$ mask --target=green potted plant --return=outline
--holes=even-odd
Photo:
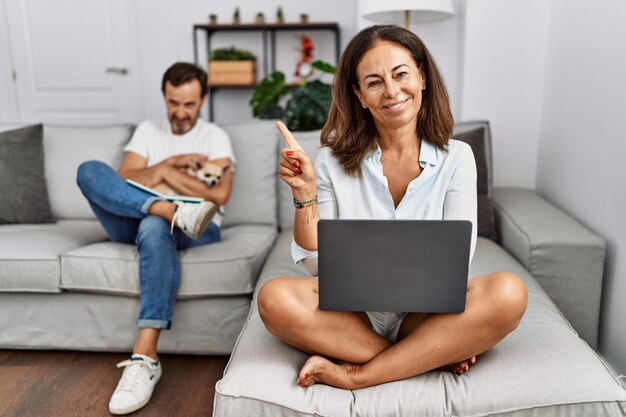
[[[311,80],[307,79],[297,86],[291,86],[286,83],[284,73],[275,71],[261,81],[254,91],[250,101],[253,116],[262,119],[282,119],[291,131],[305,131],[321,129],[326,120],[331,101],[331,86],[318,79]],[[335,74],[335,67],[323,61],[318,60],[311,63],[314,69],[324,73]],[[278,102],[284,97],[288,97],[284,106]]]
[[[284,24],[284,16],[282,6],[278,6],[277,8],[276,17],[276,23],[282,24],[283,22]]]
[[[256,57],[250,51],[239,49],[233,46],[229,48],[220,48],[212,50],[209,57],[209,84],[214,86],[217,85],[256,85]]]
[[[239,24],[240,22],[240,11],[239,7],[237,7],[234,9],[233,18],[233,23],[235,24]]]

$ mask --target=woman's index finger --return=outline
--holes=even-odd
[[[276,121],[276,125],[283,138],[287,144],[290,150],[304,150],[289,130],[282,121],[278,120],[280,121]]]

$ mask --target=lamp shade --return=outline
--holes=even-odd
[[[390,23],[399,23],[405,20],[405,12],[409,11],[410,23],[418,23],[431,22],[448,19],[454,16],[454,10],[452,0],[360,0],[359,5],[362,16],[366,19],[379,22]]]

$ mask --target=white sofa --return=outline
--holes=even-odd
[[[20,224],[0,225],[0,347],[6,348],[129,351],[136,336],[135,322],[138,311],[138,258],[135,246],[110,242],[76,184],[76,171],[81,162],[97,158],[118,168],[123,156],[123,146],[131,136],[134,126],[46,126],[43,139],[46,175],[51,211],[57,220],[56,224]],[[277,141],[273,123],[256,123],[224,126],[232,140],[239,164],[231,198],[223,221],[222,242],[181,252],[181,283],[171,331],[165,332],[160,342],[160,351],[217,354],[229,354],[249,312],[251,297],[262,265],[277,236],[276,159],[274,155]],[[257,159],[255,154],[266,149],[273,159]]]

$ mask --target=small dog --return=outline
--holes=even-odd
[[[229,168],[228,166],[224,168],[212,162],[205,162],[199,170],[195,170],[190,167],[185,170],[184,171],[191,176],[200,180],[211,187],[218,185],[225,170]],[[153,187],[154,190],[164,195],[175,195],[179,193],[170,188],[168,184],[164,182],[162,182]]]
[[[224,171],[221,166],[214,163],[208,162],[210,163],[204,163],[202,167],[197,170],[193,170],[192,168],[188,168],[187,171],[188,174],[195,177],[210,186],[214,186],[219,184]]]

